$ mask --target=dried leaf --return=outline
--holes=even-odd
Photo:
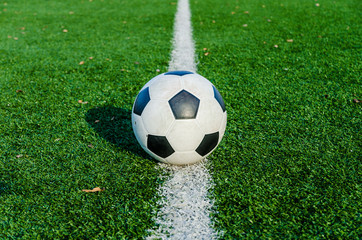
[[[357,99],[353,99],[353,102],[356,103],[360,103],[362,100]]]
[[[23,93],[23,90],[19,89],[15,91],[17,92],[15,93]]]
[[[80,64],[78,65],[82,65],[86,62],[82,61],[78,63]]]
[[[293,39],[287,39],[286,41],[290,43],[294,42],[293,41]]]
[[[88,102],[86,101],[78,100],[78,103],[83,104],[88,104]]]
[[[106,189],[102,188],[97,187],[90,190],[88,189],[84,189],[81,191],[88,192],[100,192],[105,190]]]

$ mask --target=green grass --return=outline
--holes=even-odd
[[[131,129],[130,113],[134,99],[143,84],[159,73],[167,70],[171,50],[172,28],[176,5],[171,1],[86,0],[72,1],[11,0],[0,4],[0,239],[140,239],[147,235],[147,229],[154,227],[153,216],[158,207],[156,189],[163,180],[163,174],[137,144]],[[361,238],[361,111],[361,103],[355,103],[352,99],[362,99],[361,75],[360,26],[361,3],[357,0],[334,1],[260,0],[191,0],[193,23],[199,63],[199,73],[212,81],[223,95],[228,110],[228,125],[224,139],[219,147],[210,157],[215,186],[211,194],[216,203],[213,218],[216,229],[224,232],[223,239],[293,239],[354,239]],[[86,193],[81,190],[95,187],[104,187],[105,191],[97,193]]]
[[[224,239],[259,238],[279,239],[302,238],[356,239],[361,237],[361,166],[361,104],[352,101],[362,98],[360,37],[361,32],[359,16],[362,4],[358,1],[322,1],[303,1],[290,0],[278,1],[227,1],[210,0],[206,1],[193,1],[193,11],[194,29],[199,57],[199,74],[206,76],[214,82],[226,100],[228,115],[227,132],[221,145],[212,156],[213,175],[216,185],[213,193],[217,212],[214,216],[217,228],[224,231]]]
[[[159,171],[154,168],[156,162],[149,159],[133,138],[130,120],[130,112],[134,99],[142,85],[158,73],[157,68],[163,72],[167,70],[171,44],[173,20],[176,7],[168,1],[94,1],[20,1],[9,1],[6,6],[1,1],[0,28],[0,179],[0,239],[41,239],[72,238],[76,239],[105,238],[141,238],[154,224],[151,219],[158,196],[154,193],[161,182]],[[84,193],[81,189],[91,189],[95,187],[104,187],[106,191],[99,193]],[[79,100],[89,103],[82,105]]]

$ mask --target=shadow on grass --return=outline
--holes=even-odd
[[[149,158],[148,156],[140,146],[137,141],[135,137],[132,129],[131,118],[131,111],[122,108],[118,108],[111,106],[105,106],[101,107],[98,107],[91,109],[86,113],[85,118],[89,125],[102,137],[109,142],[123,149],[124,149],[144,158]]]

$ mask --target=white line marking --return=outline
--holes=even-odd
[[[192,36],[191,12],[188,0],[179,0],[178,2],[177,11],[175,16],[174,31],[173,46],[173,50],[171,56],[171,60],[169,64],[169,71],[182,70],[186,70],[196,72],[197,70],[195,58],[195,51],[194,42]]]
[[[158,191],[163,200],[159,203],[162,207],[157,214],[156,224],[160,226],[158,229],[151,230],[151,236],[146,239],[178,239],[182,240],[195,239],[208,239],[206,240],[216,239],[218,234],[214,231],[210,217],[213,205],[213,201],[208,198],[208,191],[213,185],[212,179],[207,168],[207,161],[206,159],[196,164],[185,166],[175,166],[161,163],[157,166],[169,174],[168,178]],[[169,66],[169,71],[182,70],[186,70],[196,72],[196,64],[194,43],[192,37],[191,14],[188,0],[179,0],[175,19],[173,45],[173,49]]]
[[[212,227],[212,223],[209,215],[212,210],[213,201],[208,198],[208,191],[212,186],[212,180],[207,167],[207,160],[204,160],[199,163],[193,165],[181,166],[176,166],[160,163],[159,167],[168,172],[170,176],[163,185],[159,189],[159,193],[163,199],[159,204],[163,206],[159,211],[156,222],[160,227],[152,232],[152,236],[147,239],[178,239],[183,240],[194,239],[207,240],[216,239],[218,235]]]

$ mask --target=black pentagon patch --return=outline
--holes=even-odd
[[[218,144],[219,136],[219,132],[215,132],[217,133],[207,134],[205,135],[202,141],[196,150],[196,152],[202,156],[204,156],[211,152],[217,145]]]
[[[215,86],[213,86],[214,94],[215,99],[217,100],[221,107],[224,113],[226,110],[225,104],[221,95],[217,89],[216,90]]]
[[[164,74],[165,75],[174,75],[181,76],[189,74],[193,74],[193,72],[187,71],[171,71]]]
[[[165,136],[162,136],[148,135],[147,142],[147,148],[155,154],[163,158],[165,158],[169,156],[175,152]]]
[[[175,118],[178,119],[195,119],[198,111],[200,100],[196,97],[190,93],[185,90],[182,90],[171,99],[169,100],[169,104],[173,113]]]
[[[136,99],[134,106],[133,112],[138,115],[140,116],[142,113],[144,109],[150,100],[149,89],[148,87],[147,87],[139,93]]]

